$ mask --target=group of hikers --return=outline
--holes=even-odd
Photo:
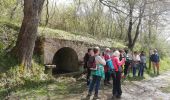
[[[147,58],[144,51],[140,52],[140,53],[136,51],[132,53],[127,50],[129,49],[121,50],[110,50],[110,48],[106,48],[102,53],[99,47],[94,47],[96,48],[89,48],[87,53],[85,54],[84,59],[84,68],[86,69],[87,75],[87,84],[89,88],[87,98],[90,98],[92,94],[93,89],[95,88],[94,100],[95,99],[99,99],[98,92],[100,85],[101,80],[104,79],[104,85],[110,85],[110,78],[114,79],[113,80],[113,91],[112,89],[113,98],[120,98],[122,94],[121,83],[121,78],[126,78],[129,74],[129,73],[132,69],[133,77],[136,77],[136,73],[138,69],[138,75],[139,77],[143,77],[145,67],[147,70],[146,61]],[[150,56],[150,60],[152,61],[153,65],[154,74],[156,74],[155,67],[157,68],[157,74],[159,74],[159,56],[156,49],[155,49],[153,53]]]

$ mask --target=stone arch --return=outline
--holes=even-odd
[[[64,47],[60,49],[55,53],[55,54],[53,58],[53,64],[57,65],[55,66],[57,67],[53,69],[53,74],[65,73],[74,72],[79,70],[78,63],[78,56],[75,50],[69,47]]]

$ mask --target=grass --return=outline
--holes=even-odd
[[[37,88],[35,87],[38,87],[44,84],[44,81],[42,80],[47,80],[48,79],[47,75],[44,74],[44,67],[40,65],[34,61],[33,62],[33,66],[28,70],[23,70],[23,68],[22,66],[18,66],[17,63],[16,59],[11,56],[4,53],[1,53],[0,56],[0,99],[2,100],[6,97],[12,93],[20,90],[21,89],[25,89],[27,88],[26,87],[30,87],[29,89],[32,90],[30,89],[36,90]],[[28,90],[28,88],[27,89]]]
[[[95,37],[88,34],[86,35],[75,34],[75,33],[63,31],[64,30],[53,29],[45,27],[39,27],[38,34],[38,36],[43,36],[47,38],[53,38],[64,39],[69,40],[80,41],[92,44],[103,46],[119,48],[124,48],[126,47],[122,42],[118,41],[113,41],[112,39],[106,38],[103,39],[103,37],[101,38],[97,37],[96,39]],[[1,25],[0,31],[2,33],[1,31],[5,31],[5,33],[8,33],[14,35],[16,36],[12,36],[16,38],[17,34],[19,33],[20,25],[20,24],[14,22],[10,22],[6,20],[0,20],[0,27]],[[8,30],[4,30],[7,28]],[[9,29],[11,31],[8,31]],[[0,35],[2,35],[1,33]]]
[[[64,77],[54,78],[45,74],[44,73],[44,66],[40,64],[39,63],[37,56],[35,57],[34,58],[33,65],[31,69],[24,71],[22,69],[20,65],[19,67],[16,63],[15,59],[9,56],[0,56],[0,60],[1,60],[0,64],[1,68],[0,73],[0,100],[3,100],[10,96],[10,98],[18,98],[22,100],[29,99],[35,99],[52,97],[56,99],[61,99],[65,97],[63,96],[67,96],[71,94],[77,94],[82,93],[85,89],[85,80],[84,82],[80,81],[78,81],[74,78],[68,77]]]
[[[39,95],[43,95],[46,94],[46,91],[44,91],[46,85],[50,84],[54,81],[47,80],[43,81],[39,81],[27,79],[24,79],[24,84],[20,85],[13,86],[8,88],[1,88],[0,91],[0,99],[4,99],[7,95],[15,95],[21,97],[25,95],[29,95],[28,96],[35,93],[36,91]]]
[[[46,98],[48,97],[52,97],[56,99],[61,99],[65,98],[62,96],[67,96],[71,94],[77,94],[82,93],[85,89],[85,84],[83,82],[79,81],[68,81],[71,79],[67,78],[61,78],[63,79],[47,80],[41,80],[36,81],[35,79],[33,80],[27,79],[29,80],[25,80],[25,83],[22,85],[11,87],[7,89],[5,88],[1,88],[0,91],[0,99],[4,99],[9,93],[11,97],[12,96],[13,96],[17,97],[22,100],[23,98],[23,100],[27,98],[31,99],[37,99],[42,97]]]
[[[13,67],[17,65],[17,60],[9,55],[5,53],[2,53],[1,51],[0,58],[0,73],[4,73],[5,72],[11,68],[12,65]]]
[[[166,93],[170,93],[170,86],[166,86],[168,87],[161,88],[162,92]]]
[[[8,21],[4,20],[0,20],[0,25],[14,30],[17,31],[21,28],[20,27],[19,24],[15,23],[12,23]]]
[[[168,57],[163,57],[165,58],[161,59],[160,64],[160,72],[163,73],[169,70],[170,70],[170,58]]]
[[[159,73],[162,74],[168,71],[170,71],[170,58],[168,57],[164,57],[164,58],[160,60],[160,69]],[[159,75],[154,74],[154,72],[151,64],[151,70],[147,69],[146,72],[147,72],[146,77],[149,78],[155,77]]]
[[[42,36],[46,37],[47,38],[55,38],[57,37],[59,39],[64,39],[69,40],[80,41],[93,44],[97,45],[110,47],[121,48],[125,48],[126,46],[119,42],[113,41],[112,40],[108,38],[103,38],[105,39],[101,38],[96,38],[93,36],[87,35],[89,36],[83,36],[78,34],[74,34],[69,32],[64,31],[55,29],[56,30],[48,28],[41,28],[43,27],[39,28],[39,35]]]

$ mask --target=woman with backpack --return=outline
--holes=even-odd
[[[104,69],[104,65],[106,65],[106,63],[103,57],[99,56],[100,52],[100,48],[99,47],[95,47],[94,49],[95,63],[94,61],[95,65],[91,68],[91,75],[92,79],[90,85],[88,93],[87,98],[91,98],[90,97],[92,94],[92,92],[95,86],[95,90],[94,99],[99,99],[98,95],[98,91],[100,87],[100,82],[103,77],[104,80],[105,76]]]
[[[111,74],[110,74],[109,61],[111,61],[110,52],[110,48],[106,48],[105,51],[104,55],[103,55],[106,62],[106,65],[104,66],[105,76],[104,85],[110,85],[111,84],[110,81]],[[112,62],[111,63],[112,65]]]
[[[115,74],[113,74],[113,89],[112,94],[113,92],[113,99],[116,95],[116,98],[120,98],[122,94],[121,85],[121,77],[122,67],[121,66],[125,63],[125,59],[123,56],[121,62],[119,58],[120,56],[120,52],[116,50],[113,54],[112,60],[115,70]]]

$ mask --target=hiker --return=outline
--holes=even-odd
[[[140,63],[138,76],[144,77],[143,76],[144,70],[146,67],[146,57],[144,51],[142,51],[140,55]]]
[[[91,71],[89,65],[88,67],[88,62],[91,55],[92,57],[93,51],[93,49],[92,48],[88,48],[88,52],[85,54],[84,59],[84,68],[87,72],[86,83],[87,81],[87,87],[90,83],[90,77]]]
[[[125,60],[125,59],[123,56],[121,61],[119,60],[120,54],[120,53],[117,49],[113,54],[112,59],[113,65],[115,69],[115,74],[112,75],[113,79],[113,90],[112,91],[113,95],[113,99],[116,95],[116,98],[120,98],[122,94],[121,86],[121,82],[120,79],[121,81],[121,77],[122,67],[120,67],[124,64]]]
[[[132,57],[127,49],[125,51],[125,56],[124,54],[126,61],[125,59],[124,72],[124,77],[125,79],[127,75],[132,61]]]
[[[120,62],[124,57],[125,53],[124,55],[124,50],[122,49],[119,50],[120,54],[119,58]],[[124,69],[122,64],[121,66],[122,70],[121,73],[123,73],[123,69]],[[123,78],[124,78],[124,76],[120,76]]]
[[[137,76],[136,75],[136,71],[139,66],[140,62],[140,57],[137,51],[135,51],[133,55],[133,66],[132,64],[133,77]]]
[[[111,51],[110,48],[106,48],[105,51],[104,55],[103,55],[106,62],[106,65],[104,66],[105,76],[104,85],[110,85],[111,84],[110,81],[111,74],[110,73],[109,62],[111,61],[110,52]]]
[[[155,49],[153,54],[151,55],[151,59],[153,66],[154,74],[156,74],[155,67],[157,68],[157,75],[159,75],[159,64],[160,60],[157,50]]]
[[[120,49],[119,51],[120,53],[119,60],[121,61],[124,56],[124,50]]]
[[[95,63],[95,64],[93,68],[89,68],[91,69],[91,73],[92,79],[90,83],[89,89],[88,93],[87,98],[91,98],[90,97],[92,94],[93,89],[95,86],[95,90],[94,99],[99,99],[98,92],[100,86],[100,82],[102,78],[104,79],[105,78],[104,69],[104,65],[106,65],[106,63],[103,57],[99,56],[100,52],[100,48],[99,47],[95,47],[94,49]]]

